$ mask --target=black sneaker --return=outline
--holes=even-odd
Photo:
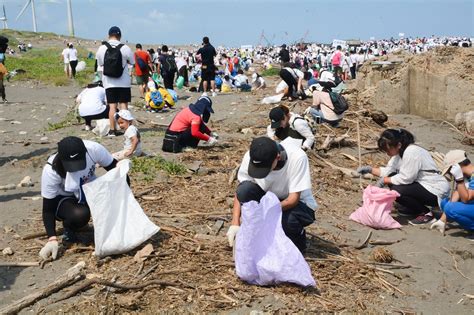
[[[430,224],[435,222],[437,220],[430,214],[424,214],[418,216],[414,219],[413,220],[409,220],[408,223],[415,226],[418,225]]]
[[[110,130],[106,136],[109,137],[115,137],[116,135],[116,133],[114,131]]]
[[[78,243],[79,241],[75,232],[69,229],[66,229],[65,227],[62,239],[63,242],[72,243]]]

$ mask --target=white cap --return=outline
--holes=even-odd
[[[129,110],[120,110],[117,115],[119,116],[117,117],[120,117],[125,120],[130,121],[134,120],[134,118]]]

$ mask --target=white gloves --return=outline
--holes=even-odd
[[[441,220],[437,220],[437,221],[433,223],[430,227],[430,230],[435,229],[436,229],[442,233],[440,234],[445,234],[446,227],[446,223]]]
[[[58,241],[56,240],[50,240],[52,241],[48,241],[44,247],[40,250],[39,255],[43,260],[47,260],[49,258],[50,254],[53,260],[57,258],[58,250]]]
[[[214,146],[217,142],[217,139],[211,136],[208,140],[207,143],[212,146],[213,144]]]
[[[453,176],[456,181],[460,181],[464,179],[464,175],[463,174],[460,166],[458,165],[460,164],[454,164],[450,169],[450,174],[453,175]]]
[[[229,242],[229,246],[232,247],[234,246],[235,239],[236,235],[240,228],[240,226],[235,225],[231,225],[228,230],[226,234],[227,237]]]
[[[219,135],[215,132],[211,132],[211,135],[210,136],[216,139],[219,139]]]
[[[372,172],[372,167],[370,166],[362,166],[358,168],[357,167],[357,172],[362,175],[368,174]]]

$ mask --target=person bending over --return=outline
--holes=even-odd
[[[58,251],[58,239],[56,233],[56,220],[63,222],[64,230],[63,242],[77,242],[75,232],[88,224],[90,217],[90,210],[82,190],[82,185],[92,181],[96,178],[95,172],[97,164],[109,171],[116,166],[117,162],[103,146],[95,142],[81,139],[77,137],[70,136],[62,139],[58,144],[58,152],[49,157],[47,163],[43,169],[41,181],[41,194],[43,198],[43,206],[42,213],[44,226],[49,240],[39,253],[41,259],[48,259],[50,255],[56,260]]]
[[[302,140],[302,144],[301,148],[305,151],[314,147],[314,135],[312,130],[308,123],[304,118],[297,114],[289,111],[289,107],[282,105],[274,108],[270,111],[269,116],[271,123],[267,128],[267,136],[275,140],[283,140],[289,137]]]
[[[433,207],[438,206],[438,201],[447,196],[449,189],[449,184],[439,171],[435,162],[427,150],[415,144],[415,138],[411,133],[404,129],[385,129],[378,140],[378,148],[391,157],[386,167],[381,167],[363,166],[358,169],[359,174],[365,174],[369,173],[380,177],[376,185],[380,187],[386,185],[392,190],[397,191],[400,195],[396,200],[402,207],[398,211],[400,215],[411,216],[417,216],[414,220],[409,221],[410,224],[415,225],[433,223],[435,220],[428,206]]]
[[[249,151],[245,154],[238,172],[238,178],[239,182],[234,199],[232,222],[227,233],[229,245],[233,246],[236,235],[240,227],[241,205],[250,201],[260,202],[261,198],[269,191],[275,194],[281,201],[282,215],[282,227],[285,233],[302,253],[306,250],[306,236],[304,227],[314,222],[317,205],[311,190],[311,178],[308,157],[300,147],[299,141],[289,137],[279,144],[267,137],[259,137],[252,141]]]
[[[163,143],[163,151],[176,153],[181,152],[183,148],[196,148],[201,140],[206,141],[209,145],[213,145],[217,143],[217,134],[212,132],[206,125],[209,120],[212,113],[214,113],[212,106],[212,102],[210,98],[206,96],[201,96],[195,104],[191,104],[187,107],[183,109],[175,116],[165,133],[165,137]]]
[[[443,172],[443,175],[451,175],[451,178],[455,181],[456,187],[452,195],[451,199],[446,198],[441,201],[441,208],[443,211],[441,218],[436,222],[431,225],[430,229],[437,229],[444,234],[447,220],[455,221],[464,229],[470,231],[474,231],[474,165],[472,164],[465,151],[461,150],[452,150],[446,154],[444,162],[446,166]]]

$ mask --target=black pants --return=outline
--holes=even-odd
[[[281,69],[279,74],[281,78],[288,86],[288,96],[293,97],[293,93],[297,90],[297,81],[289,71],[285,69]]]
[[[162,75],[163,79],[163,82],[166,89],[170,89],[173,90],[174,78],[174,73],[167,73]]]
[[[75,77],[76,73],[76,67],[78,63],[78,61],[76,60],[72,60],[71,62],[70,60],[71,72],[72,76]]]
[[[184,86],[188,86],[189,85],[188,70],[186,65],[185,65],[181,67],[178,72],[178,75],[183,77],[184,79]]]
[[[195,148],[197,147],[200,140],[200,139],[193,136],[192,137],[191,131],[191,127],[180,133],[180,138],[179,142],[182,148],[183,147],[190,147]],[[203,122],[201,122],[200,129],[201,134],[202,133],[206,133],[205,132],[207,129]]]
[[[294,208],[286,210],[282,212],[282,228],[286,235],[296,246],[302,253],[306,250],[306,236],[304,227],[314,222],[314,211],[304,203],[300,201]],[[251,201],[255,201],[260,202],[260,200],[266,193],[261,187],[254,183],[249,181],[242,181],[237,188],[236,194],[237,198],[241,204]]]
[[[354,65],[350,67],[351,79],[356,79],[356,66],[354,63]]]
[[[4,77],[0,78],[0,95],[2,98],[2,100],[6,100],[6,96],[4,82],[3,78]]]
[[[430,209],[426,206],[438,206],[438,201],[437,196],[433,194],[424,188],[421,184],[416,182],[406,185],[393,185],[389,186],[391,190],[397,191],[401,195],[396,200],[399,204],[405,207],[407,212],[411,212],[413,215],[417,215],[429,213]]]
[[[85,121],[87,126],[91,127],[91,124],[92,120],[104,119],[108,119],[109,117],[109,105],[107,105],[105,110],[101,113],[95,115],[85,116],[81,117],[86,120]]]

